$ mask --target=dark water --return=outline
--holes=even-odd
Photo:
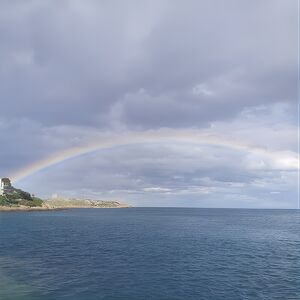
[[[131,209],[82,209],[54,212],[10,213],[0,213],[0,299],[12,300],[25,299],[70,299],[74,300],[111,299],[231,299],[300,299],[300,213],[292,210],[253,210],[154,208],[133,208]]]

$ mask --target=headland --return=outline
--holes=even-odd
[[[79,208],[127,208],[131,206],[114,200],[103,200],[81,199],[76,199],[56,198],[44,200],[39,198],[34,195],[12,186],[9,178],[2,178],[0,184],[0,212],[17,211],[38,211],[57,210]]]

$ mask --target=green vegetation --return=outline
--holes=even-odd
[[[14,200],[23,199],[28,201],[32,201],[32,196],[27,192],[23,191],[19,189],[15,189],[11,192],[6,194],[6,196],[9,200],[13,201]]]
[[[43,200],[37,197],[32,197],[31,206],[37,207],[41,207],[43,204]]]
[[[6,198],[5,196],[0,195],[0,206],[5,206],[9,205],[9,203]]]
[[[28,193],[19,189],[14,189],[13,191],[4,195],[0,195],[0,206],[18,206],[23,205],[21,206],[36,207],[41,207],[43,203],[43,200],[39,198],[32,196]]]

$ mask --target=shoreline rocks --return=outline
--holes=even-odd
[[[94,200],[86,199],[51,199],[49,200],[44,200],[42,206],[38,206],[34,207],[19,205],[13,206],[15,205],[7,206],[0,206],[0,212],[19,211],[46,211],[59,210],[79,208],[129,208],[130,206],[126,204],[115,201]]]

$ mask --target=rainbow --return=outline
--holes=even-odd
[[[276,164],[289,169],[298,169],[298,158],[296,154],[292,152],[273,152],[267,149],[245,144],[235,140],[225,139],[219,136],[206,134],[200,134],[195,131],[188,132],[184,131],[164,131],[150,131],[149,132],[124,134],[107,138],[102,138],[101,141],[82,146],[70,148],[62,151],[57,152],[45,158],[35,162],[16,171],[9,175],[9,176],[14,183],[19,181],[40,171],[65,161],[79,156],[97,151],[121,146],[138,145],[149,143],[176,143],[203,144],[233,148],[234,149],[247,151],[251,153],[271,158]]]

